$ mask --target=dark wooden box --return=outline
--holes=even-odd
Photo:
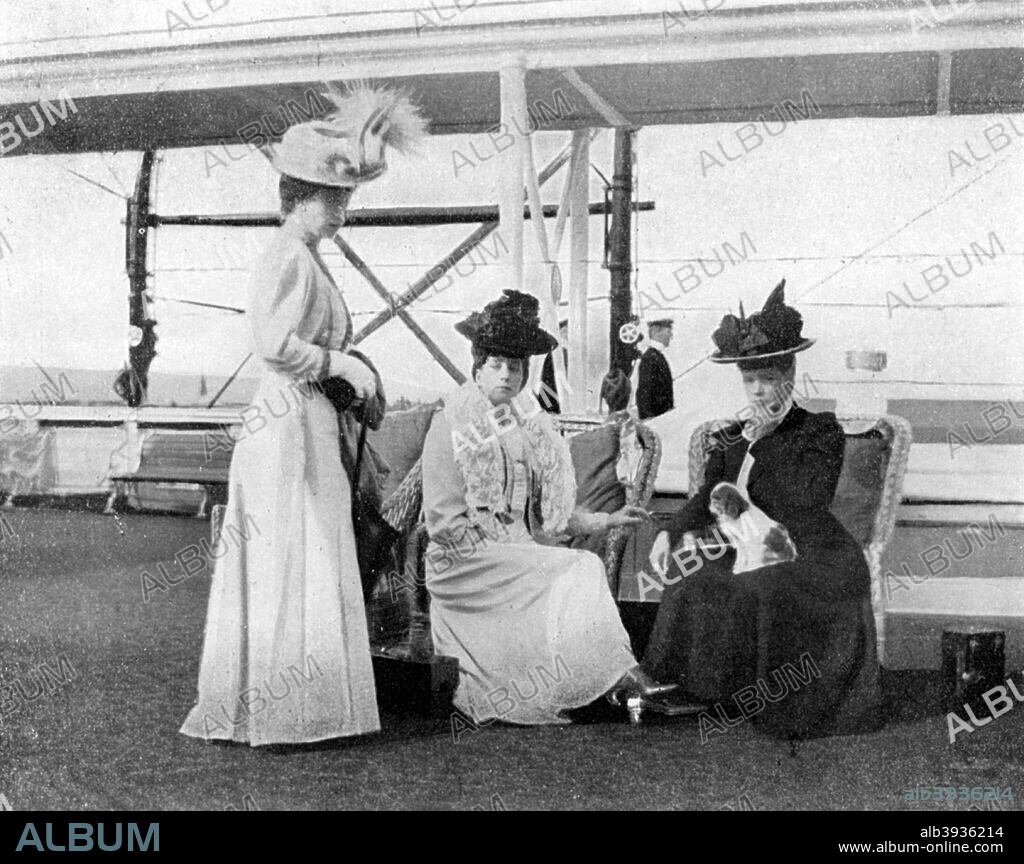
[[[379,707],[383,711],[392,713],[425,715],[446,713],[451,710],[451,701],[458,684],[458,662],[455,658],[437,655],[422,659],[413,659],[389,656],[375,652],[372,659]]]
[[[961,710],[964,704],[979,708],[987,715],[988,710],[981,698],[982,694],[996,686],[1005,683],[1005,634],[997,631],[956,630],[943,632],[941,641],[942,655],[943,702],[945,712]]]

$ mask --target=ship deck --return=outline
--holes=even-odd
[[[449,717],[382,716],[382,734],[297,748],[259,748],[213,745],[183,737],[177,730],[194,699],[209,579],[200,574],[144,601],[140,575],[162,563],[171,571],[176,552],[207,535],[206,521],[178,516],[131,514],[111,516],[71,510],[5,509],[0,558],[0,678],[5,685],[21,680],[31,696],[30,672],[49,665],[65,678],[0,721],[0,790],[15,810],[243,809],[246,801],[262,809],[702,809],[741,808],[740,795],[755,809],[967,809],[969,802],[904,802],[904,790],[920,786],[1017,786],[1024,795],[1024,706],[949,744],[936,671],[885,673],[887,726],[879,733],[800,743],[792,754],[788,744],[767,738],[745,723],[702,742],[696,720],[655,718],[635,729],[619,718],[595,713],[589,722],[560,727],[525,728],[494,725],[454,737]],[[623,610],[638,634],[637,606]]]

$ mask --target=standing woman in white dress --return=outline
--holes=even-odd
[[[310,742],[380,730],[365,613],[351,514],[351,486],[341,459],[339,434],[350,443],[359,427],[349,412],[339,413],[314,385],[336,376],[349,382],[358,400],[375,397],[378,382],[368,366],[346,352],[353,334],[348,310],[317,249],[318,241],[332,237],[341,228],[354,187],[383,174],[385,146],[405,147],[423,132],[424,122],[402,94],[361,88],[346,93],[330,88],[336,110],[322,120],[295,125],[267,155],[279,173],[283,223],[258,264],[248,313],[263,370],[256,398],[242,414],[244,422],[232,460],[223,538],[212,554],[220,555],[211,586],[196,703],[180,731],[197,738],[264,744]]]

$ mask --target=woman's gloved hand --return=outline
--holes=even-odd
[[[656,537],[649,555],[649,562],[659,576],[663,576],[667,573],[670,562],[671,547],[668,532],[662,530]],[[684,550],[696,549],[699,538],[695,532],[684,532],[680,548]]]
[[[612,528],[624,526],[634,526],[650,519],[650,514],[644,508],[634,505],[626,505],[617,511],[609,515],[607,527]]]
[[[329,375],[343,378],[351,384],[356,392],[356,399],[368,399],[376,394],[376,379],[374,373],[362,361],[343,352],[331,350],[329,354]]]
[[[663,576],[667,573],[668,567],[670,550],[669,537],[667,531],[662,531],[657,534],[649,554],[649,562],[657,575]]]

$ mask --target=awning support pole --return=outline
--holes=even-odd
[[[127,202],[126,227],[126,267],[129,283],[129,326],[141,330],[142,338],[129,347],[129,377],[123,394],[130,407],[136,407],[145,401],[148,384],[148,371],[155,353],[155,321],[149,318],[145,294],[147,287],[147,259],[152,173],[155,161],[155,151],[144,151],[133,193]]]
[[[938,56],[938,67],[936,101],[936,116],[950,116],[951,74],[952,54],[948,52],[941,52]]]
[[[632,125],[629,120],[590,85],[584,81],[573,67],[562,67],[560,70],[565,78],[577,89],[611,126],[616,128],[631,127]]]
[[[565,178],[560,196],[555,225],[552,233],[551,248],[551,254],[554,259],[558,258],[561,248],[570,207],[570,194],[573,186],[574,167],[570,161],[570,169]]]
[[[633,129],[615,129],[614,150],[614,172],[612,182],[611,222],[608,240],[610,283],[610,369],[622,369],[628,376],[633,369],[625,347],[619,336],[620,329],[629,319],[632,312],[630,279],[632,273],[631,250],[631,203],[633,180]]]
[[[561,292],[561,276],[551,251],[544,218],[533,218],[533,213],[543,213],[539,184],[534,163],[532,139],[526,138],[526,190],[530,206],[531,222],[534,228],[541,260],[541,272],[529,280],[541,304],[542,321],[546,320],[545,330],[555,335],[559,333],[559,317],[558,308]],[[560,404],[568,397],[565,391],[566,373],[563,352],[559,346],[552,354],[556,390]],[[541,379],[542,365],[536,364],[531,375],[531,389]]]
[[[527,109],[524,66],[520,64],[500,68],[500,128],[502,135],[510,135],[513,143],[498,154],[499,182],[499,217],[501,237],[511,246],[506,266],[509,274],[504,283],[510,288],[522,291],[524,286],[524,224],[521,215],[523,196],[526,136],[530,121]]]
[[[589,219],[588,194],[591,130],[582,129],[573,131],[572,145],[571,188],[569,192],[570,248],[569,382],[571,390],[567,402],[570,412],[581,413],[587,410],[587,385],[589,362],[588,339],[588,320]]]

